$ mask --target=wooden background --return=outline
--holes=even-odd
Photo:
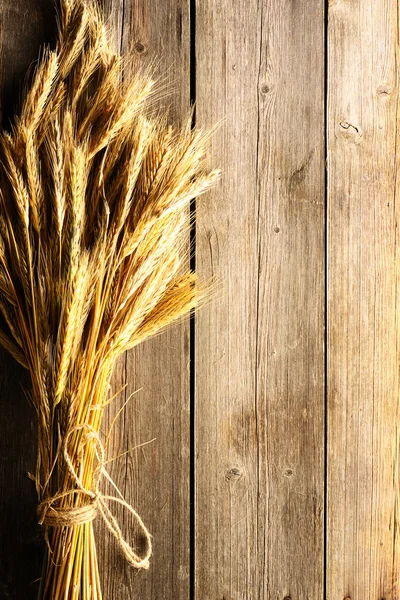
[[[111,475],[143,517],[155,538],[151,571],[137,573],[127,567],[107,533],[97,525],[105,600],[400,600],[399,477],[399,278],[398,219],[399,0],[102,0],[114,39],[122,51],[132,50],[138,62],[158,61],[158,74],[173,87],[167,100],[173,119],[181,118],[195,99],[197,123],[208,126],[223,121],[212,141],[210,164],[223,167],[223,183],[196,205],[194,265],[202,278],[219,280],[218,295],[191,321],[175,327],[124,357],[113,380],[115,391],[127,382],[128,386],[115,402],[109,420],[133,391],[139,390],[123,411],[110,452],[113,457],[136,445],[138,449],[112,462]],[[24,396],[27,378],[7,356],[0,356],[0,599],[35,599],[43,546],[35,515],[36,498],[33,485],[26,475],[35,465],[34,416]],[[0,0],[0,96],[4,123],[18,106],[25,74],[43,43],[55,41],[55,14],[52,0]]]

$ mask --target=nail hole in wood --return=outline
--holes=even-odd
[[[134,47],[136,52],[139,54],[143,54],[144,53],[146,49],[144,45],[140,42],[137,42]]]
[[[235,481],[239,479],[242,475],[241,471],[237,468],[231,468],[226,472],[225,477],[227,481]]]
[[[339,124],[341,128],[345,129],[346,130],[352,129],[357,133],[359,133],[359,129],[354,125],[346,121],[341,121]]]
[[[381,95],[386,96],[390,95],[392,90],[391,90],[390,86],[384,85],[380,85],[377,90],[378,94]]]

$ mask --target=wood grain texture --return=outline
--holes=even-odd
[[[117,456],[131,448],[137,448],[110,464],[111,475],[127,499],[137,509],[153,536],[154,553],[149,571],[137,572],[127,565],[116,546],[99,522],[97,528],[103,577],[104,598],[122,600],[134,598],[165,600],[185,600],[189,599],[190,562],[189,549],[190,453],[189,336],[189,324],[187,322],[176,326],[132,351],[120,362],[113,380],[114,393],[126,383],[127,386],[110,409],[109,421],[122,404],[135,392],[115,425],[113,443],[109,450],[109,457]],[[127,0],[112,1],[106,0],[104,6],[115,41],[123,52],[132,52],[132,70],[151,64],[155,65],[154,74],[162,83],[160,106],[171,106],[171,121],[178,121],[188,114],[190,103],[190,41],[189,2],[185,0],[152,0],[148,2]],[[117,510],[118,518],[127,532],[127,515]]]
[[[110,536],[101,523],[97,523],[98,547],[103,583],[104,598],[127,598],[187,599],[189,594],[189,439],[190,432],[189,371],[189,324],[185,323],[173,328],[129,354],[120,361],[113,380],[113,393],[127,384],[112,406],[104,425],[106,431],[113,417],[132,392],[142,388],[130,401],[115,425],[113,441],[109,449],[109,458],[116,457],[127,450],[156,438],[153,442],[115,460],[109,466],[110,473],[129,501],[137,508],[153,535],[154,553],[151,571],[139,573],[127,566]],[[40,529],[36,524],[36,496],[33,483],[26,477],[26,472],[35,469],[35,421],[21,386],[29,390],[29,382],[15,363],[2,353],[0,371],[0,600],[36,598],[37,585],[31,583],[40,576],[43,542]],[[161,2],[157,0],[148,3],[104,0],[103,5],[115,44],[120,50],[134,52],[133,68],[143,63],[155,63],[154,73],[163,82],[163,105],[171,105],[171,121],[182,117],[189,110],[190,88],[189,65],[190,54],[188,1]],[[15,112],[27,69],[45,42],[55,42],[55,6],[52,1],[1,0],[0,4],[1,36],[1,65],[0,74],[2,105],[5,120]],[[126,532],[131,527],[125,515],[116,513]]]
[[[37,586],[34,582],[40,574],[44,544],[36,516],[37,497],[34,484],[27,476],[27,472],[34,472],[36,463],[36,442],[37,436],[34,411],[29,404],[26,395],[30,388],[30,383],[25,371],[2,350],[0,356],[0,600],[33,600],[37,594]],[[35,0],[1,0],[0,5],[0,110],[3,122],[6,127],[19,104],[27,71],[31,71],[42,45],[54,41],[55,16],[52,0],[44,0],[39,3]]]
[[[116,47],[133,52],[132,69],[151,63],[171,94],[159,101],[171,106],[171,121],[181,118],[189,108],[191,47],[196,56],[197,121],[203,126],[223,121],[213,139],[210,164],[223,167],[223,180],[217,189],[196,203],[196,267],[203,281],[217,280],[218,292],[196,315],[195,415],[190,414],[190,333],[187,321],[123,357],[113,378],[113,393],[120,391],[104,422],[105,431],[125,401],[109,450],[109,471],[122,492],[143,517],[154,537],[154,555],[149,573],[129,569],[100,521],[96,526],[105,600],[320,600],[324,597],[324,535],[326,539],[326,600],[399,600],[399,328],[397,279],[400,265],[397,248],[398,192],[398,1],[329,0],[327,97],[324,101],[324,0],[262,0],[258,3],[223,0],[101,0]],[[36,494],[26,472],[35,470],[35,417],[26,399],[27,377],[9,357],[0,353],[0,600],[35,599],[44,541],[36,522]],[[0,90],[2,118],[6,124],[18,105],[25,75],[44,42],[55,43],[55,14],[53,0],[0,0]],[[190,533],[190,421],[194,422],[195,529]],[[328,129],[327,224],[324,212],[324,128]],[[328,294],[325,299],[325,224],[327,228]],[[328,301],[327,346],[324,350],[324,300]],[[327,356],[327,411],[325,415],[324,351]],[[130,527],[125,514],[117,513],[125,531]],[[197,18],[190,32],[190,3]],[[324,528],[324,494],[327,494],[326,532]],[[194,557],[190,555],[191,534],[194,542]]]
[[[394,0],[377,0],[372,3],[333,1],[329,5],[328,138],[329,313],[328,374],[329,409],[328,436],[328,510],[327,599],[338,600],[347,597],[353,600],[394,600],[399,598],[399,486],[399,365],[398,278],[399,274],[398,241],[398,132],[398,3]]]
[[[317,600],[323,598],[324,396],[324,8],[322,0],[287,2],[276,0],[258,3],[218,1],[197,2],[196,29],[197,114],[199,123],[213,124],[225,116],[225,121],[213,139],[212,160],[223,167],[223,185],[198,205],[196,218],[197,234],[196,268],[202,278],[216,277],[222,289],[217,298],[198,313],[196,332],[196,596],[199,600],[268,599]]]

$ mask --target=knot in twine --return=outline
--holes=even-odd
[[[48,527],[61,527],[65,526],[72,527],[91,522],[100,514],[108,530],[114,535],[123,554],[129,564],[136,568],[149,569],[149,560],[152,553],[151,535],[139,515],[134,509],[123,497],[104,467],[105,463],[105,450],[97,432],[90,425],[85,424],[72,427],[66,435],[63,442],[62,451],[67,468],[76,486],[75,489],[59,493],[42,501],[38,506],[39,524]],[[87,489],[76,472],[68,451],[68,441],[72,433],[81,430],[88,430],[87,438],[96,441],[96,455],[98,463],[93,476],[93,489]],[[131,513],[145,539],[146,545],[143,557],[137,554],[132,546],[125,540],[117,520],[108,506],[110,502],[118,503]],[[74,507],[55,507],[55,503],[64,497],[82,495],[88,499],[85,505]],[[117,491],[120,497],[104,495],[99,488],[99,482],[104,474]]]

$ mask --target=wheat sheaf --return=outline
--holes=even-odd
[[[191,200],[206,191],[219,175],[218,171],[208,172],[204,162],[208,135],[191,127],[191,115],[179,129],[167,125],[167,117],[154,109],[154,83],[147,74],[129,76],[126,59],[113,52],[103,18],[94,2],[83,0],[61,0],[58,23],[58,41],[54,51],[44,50],[12,130],[0,133],[0,342],[31,375],[31,395],[38,421],[38,452],[35,479],[38,496],[38,519],[43,527],[47,548],[38,596],[39,600],[98,600],[102,598],[92,520],[101,516],[131,566],[147,569],[151,552],[151,537],[136,511],[120,495],[104,496],[101,483],[105,475],[106,444],[100,433],[103,414],[110,397],[110,380],[116,360],[121,354],[187,313],[196,305],[198,295],[195,275],[187,268],[188,206]],[[145,537],[142,553],[126,541],[112,509],[119,502]]]

